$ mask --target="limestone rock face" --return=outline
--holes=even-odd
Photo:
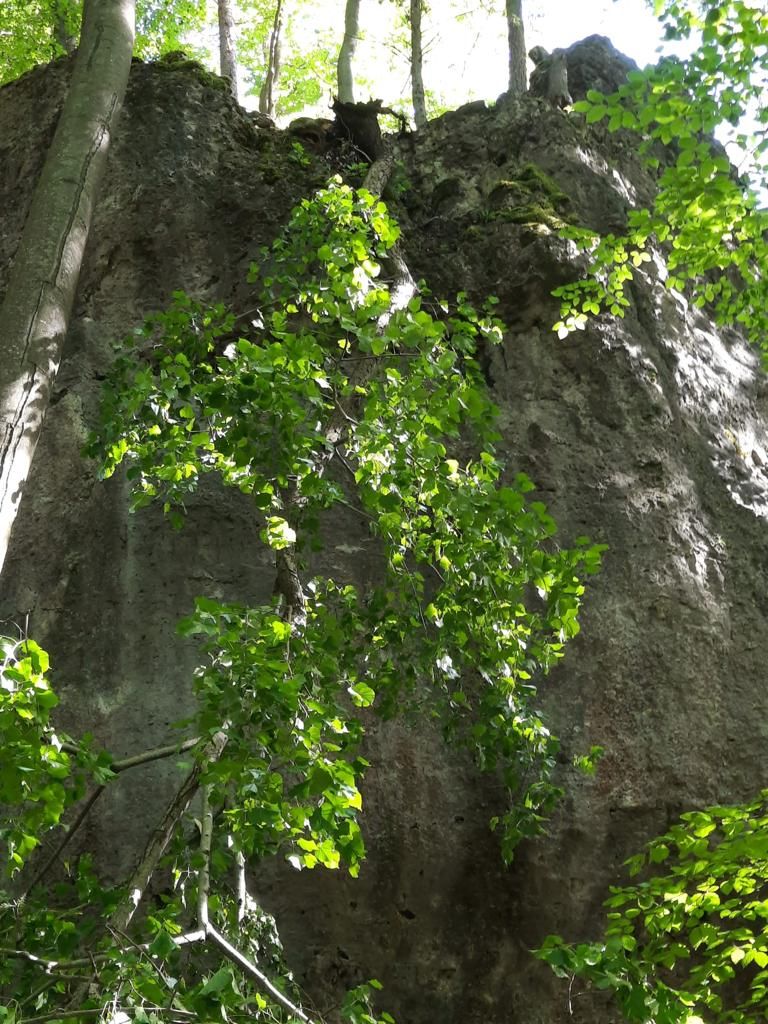
[[[563,544],[585,534],[609,545],[604,570],[589,586],[579,639],[541,688],[542,708],[563,740],[562,783],[568,795],[547,837],[522,848],[511,870],[505,870],[487,821],[502,801],[496,785],[429,731],[382,723],[371,733],[365,798],[368,859],[359,880],[272,864],[253,866],[253,893],[278,915],[290,961],[320,1009],[336,1003],[342,986],[375,976],[385,985],[382,1003],[404,1024],[460,1020],[466,1024],[542,1024],[570,1020],[568,988],[528,955],[549,931],[576,938],[594,935],[607,885],[620,880],[622,860],[687,808],[745,798],[765,786],[768,697],[764,675],[768,493],[768,390],[756,357],[735,334],[719,330],[683,296],[663,290],[656,267],[637,276],[625,320],[601,318],[564,342],[550,330],[559,310],[550,289],[579,275],[579,258],[555,232],[562,221],[620,230],[630,205],[646,203],[654,187],[627,140],[585,127],[583,118],[522,98],[449,112],[403,143],[391,194],[411,269],[439,295],[496,296],[508,329],[503,345],[485,354],[486,373],[499,405],[509,472],[527,471],[558,522]],[[209,484],[191,503],[186,529],[174,534],[152,510],[128,516],[123,479],[100,483],[79,453],[94,413],[111,346],[180,288],[195,296],[248,309],[247,267],[282,225],[292,204],[324,181],[325,164],[292,161],[291,140],[276,130],[255,127],[224,91],[192,69],[136,64],[90,241],[72,330],[0,590],[0,618],[24,626],[50,651],[66,728],[89,731],[120,756],[165,741],[187,698],[195,651],[172,633],[196,593],[255,603],[269,598],[274,573],[244,498]],[[0,89],[0,286],[1,290],[66,83],[67,65],[59,63]],[[122,776],[86,836],[104,869],[118,871],[134,857],[168,792],[173,766]],[[356,580],[376,571],[376,550],[356,523],[332,522],[318,564]],[[619,1018],[601,997],[571,992],[573,1018],[591,1024]],[[595,780],[578,776],[569,761],[595,743],[607,749]]]

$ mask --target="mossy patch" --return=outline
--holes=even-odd
[[[228,80],[208,70],[197,60],[182,51],[173,51],[163,55],[153,63],[156,68],[164,71],[175,72],[184,71],[193,72],[203,84],[219,90],[230,91],[230,84]]]
[[[522,224],[544,224],[556,231],[567,224],[566,216],[570,203],[569,198],[548,175],[535,165],[529,163],[522,167],[516,178],[498,181],[489,194],[488,220]]]

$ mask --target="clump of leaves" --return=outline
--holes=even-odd
[[[502,484],[502,464],[494,452],[495,414],[475,358],[477,340],[498,341],[502,325],[460,298],[456,306],[427,308],[419,294],[398,309],[380,267],[399,234],[382,201],[337,183],[298,206],[287,229],[264,257],[267,274],[253,268],[260,285],[250,328],[221,307],[207,309],[179,294],[172,309],[150,320],[137,340],[142,358],[138,368],[133,349],[116,364],[94,453],[102,453],[106,475],[127,457],[136,506],[158,498],[178,525],[183,520],[184,496],[195,488],[200,473],[212,471],[251,496],[262,517],[264,541],[273,547],[304,553],[317,541],[318,514],[338,504],[352,506],[377,537],[386,557],[385,582],[362,593],[350,584],[317,579],[305,595],[302,619],[280,627],[274,607],[241,610],[238,627],[229,622],[221,636],[257,628],[271,660],[274,692],[291,692],[302,705],[317,703],[321,720],[344,722],[338,754],[362,729],[343,713],[333,691],[393,713],[407,697],[426,707],[473,749],[481,766],[500,771],[511,792],[510,807],[502,819],[505,857],[522,836],[535,834],[560,791],[550,782],[558,745],[535,709],[535,680],[561,656],[564,642],[575,634],[583,586],[576,572],[596,570],[600,551],[583,541],[570,551],[551,544],[556,527],[542,504],[525,498],[534,485],[523,475]],[[480,454],[461,461],[449,453],[467,431],[474,435]],[[235,720],[230,707],[211,714],[212,724]],[[329,760],[320,777],[332,774]]]
[[[497,819],[507,861],[520,838],[538,833],[560,790],[552,780],[557,744],[536,708],[536,685],[577,631],[583,574],[597,570],[601,550],[581,539],[573,549],[557,548],[553,521],[523,474],[507,482],[495,449],[495,413],[476,360],[477,343],[498,341],[503,327],[491,312],[478,313],[463,295],[450,307],[417,292],[391,252],[399,232],[382,201],[336,182],[296,207],[285,230],[252,270],[255,298],[248,314],[202,305],[181,292],[125,345],[107,382],[100,428],[88,445],[107,477],[125,460],[135,509],[158,500],[175,527],[184,526],[187,499],[206,472],[248,495],[275,566],[275,596],[258,605],[231,605],[202,595],[180,628],[183,635],[201,637],[206,659],[195,672],[191,738],[118,761],[67,740],[79,768],[96,782],[81,814],[115,774],[187,750],[193,763],[131,874],[116,890],[100,887],[87,861],[68,865],[54,905],[33,877],[22,900],[0,902],[0,945],[11,952],[0,966],[0,988],[17,1000],[0,1017],[71,1015],[71,1007],[141,1020],[250,1019],[309,1023],[267,917],[248,895],[245,863],[280,852],[298,869],[344,867],[356,875],[365,852],[359,825],[365,708],[387,715],[424,710],[507,784],[509,803]],[[10,753],[2,768],[0,799],[12,805],[7,836],[12,863],[21,862],[33,843],[33,827],[55,825],[76,787],[58,781],[70,768],[49,727],[45,654],[33,644],[6,644],[0,736]],[[343,507],[363,523],[384,566],[375,584],[311,575],[323,515]],[[349,992],[340,1012],[353,1024],[388,1024],[370,1006],[377,982]],[[147,907],[148,883],[163,870],[169,880]],[[196,792],[201,805],[194,823],[186,810]]]
[[[648,167],[659,172],[657,196],[651,209],[629,211],[627,234],[601,237],[592,232],[565,229],[564,233],[590,256],[590,272],[585,279],[555,291],[561,300],[561,318],[554,328],[562,336],[584,327],[587,317],[605,310],[622,317],[628,303],[624,287],[636,269],[652,259],[653,247],[663,252],[666,266],[660,272],[669,287],[681,290],[692,283],[691,302],[697,307],[710,307],[719,323],[738,325],[765,354],[768,334],[768,306],[765,299],[764,270],[768,256],[768,215],[759,197],[768,179],[768,141],[765,130],[764,88],[768,65],[768,20],[750,0],[681,4],[673,0],[656,0],[668,39],[682,39],[698,33],[700,41],[687,59],[665,58],[657,67],[629,73],[627,83],[609,97],[593,90],[574,106],[590,124],[605,120],[610,131],[630,128],[645,137],[639,149]],[[741,154],[739,173],[714,138],[715,134]]]
[[[7,866],[12,871],[18,870],[39,842],[42,832],[57,825],[65,808],[74,798],[74,791],[65,785],[71,774],[70,758],[50,724],[50,713],[59,701],[47,680],[48,656],[34,641],[0,637],[0,748],[2,755],[0,766],[0,848]]]
[[[595,943],[568,944],[558,936],[550,936],[536,955],[547,962],[559,976],[578,976],[603,989],[612,990],[626,1018],[643,1024],[702,1024],[742,1024],[766,1017],[768,1003],[768,789],[753,802],[686,813],[676,825],[627,862],[631,874],[647,876],[634,885],[611,888],[604,939]]]

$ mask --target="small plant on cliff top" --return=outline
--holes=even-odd
[[[682,3],[677,0],[654,0],[670,40],[699,36],[700,42],[686,60],[664,59],[655,67],[629,73],[627,82],[609,97],[593,90],[573,108],[586,114],[587,123],[607,122],[608,130],[631,129],[646,137],[639,150],[649,168],[658,175],[658,188],[651,208],[628,210],[626,233],[601,237],[592,232],[567,228],[563,233],[591,256],[589,276],[554,292],[561,298],[561,319],[554,327],[563,336],[584,326],[589,315],[605,311],[621,317],[629,304],[624,288],[638,267],[653,261],[654,249],[664,257],[655,260],[668,288],[689,289],[693,306],[710,308],[719,323],[740,325],[748,338],[768,356],[768,305],[764,273],[768,260],[768,215],[763,194],[768,183],[768,109],[765,104],[765,84],[768,73],[768,17],[764,4],[753,0],[704,0]],[[741,165],[736,172],[724,150],[714,142],[715,131]]]
[[[596,570],[600,551],[582,542],[573,550],[556,548],[554,523],[541,503],[527,500],[532,484],[522,475],[505,484],[494,445],[494,413],[474,357],[478,339],[498,340],[501,325],[460,298],[455,308],[425,305],[393,251],[399,229],[373,195],[335,183],[295,208],[290,223],[252,272],[259,289],[247,317],[177,295],[171,309],[150,319],[117,360],[107,386],[101,427],[89,446],[108,476],[126,460],[136,508],[158,500],[175,526],[183,526],[186,499],[206,472],[248,495],[275,563],[274,599],[249,607],[201,597],[180,631],[202,638],[207,659],[195,673],[194,735],[184,742],[194,765],[130,879],[115,893],[98,889],[87,864],[72,868],[56,911],[31,882],[23,909],[9,903],[0,925],[14,954],[0,963],[0,989],[36,994],[21,1001],[18,1017],[73,1006],[150,1018],[308,1019],[289,974],[278,965],[276,983],[264,973],[265,940],[245,883],[245,862],[280,852],[298,869],[344,866],[355,875],[365,852],[360,831],[363,711],[423,710],[506,784],[510,800],[497,819],[507,861],[520,838],[537,834],[560,792],[551,779],[558,745],[535,708],[536,684],[575,633],[583,586],[576,573]],[[379,581],[361,587],[353,581],[311,575],[322,517],[335,507],[357,517],[384,561]],[[16,695],[29,689],[21,664],[45,672],[34,646],[24,645],[5,677],[0,723],[25,710]],[[67,739],[65,747],[102,782],[137,763],[165,756],[182,744],[118,763]],[[42,711],[34,711],[20,732],[39,743],[35,772],[66,771]],[[164,855],[175,886],[137,923],[132,917]],[[368,1005],[372,989],[364,985],[350,993],[342,1009],[350,1021],[376,1024]],[[69,907],[84,901],[103,906],[103,918],[87,923],[87,950],[82,950]],[[51,798],[34,821],[54,826],[67,802],[63,781],[50,786]],[[199,788],[203,805],[193,843],[184,827],[189,799]],[[35,742],[13,745],[5,773],[23,772]],[[30,844],[9,832],[15,867]]]

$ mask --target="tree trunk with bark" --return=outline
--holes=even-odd
[[[220,72],[223,77],[227,77],[230,81],[230,90],[235,99],[238,99],[237,64],[234,39],[235,33],[233,8],[231,0],[218,0],[219,49],[220,53]]]
[[[99,185],[103,176],[109,145],[127,86],[134,40],[135,0],[85,0],[79,47],[70,88],[31,204],[0,312],[0,571],[4,562],[12,527],[27,480],[60,361]]]
[[[346,0],[345,15],[345,28],[343,41],[339,53],[337,68],[338,99],[345,103],[354,103],[354,84],[352,68],[352,63],[359,36],[359,14],[360,0]]]
[[[270,35],[269,46],[265,79],[259,94],[259,111],[274,119],[276,115],[277,86],[280,72],[283,17],[283,5],[282,0],[277,0],[272,30]]]
[[[422,0],[410,0],[410,12],[409,16],[411,39],[411,71],[412,99],[416,128],[424,127],[427,122],[425,95],[423,79],[423,59],[421,21],[422,15]]]
[[[527,88],[526,53],[522,7],[522,0],[506,0],[506,13],[508,33],[509,82],[508,87],[510,93],[514,95],[520,95],[526,92]]]

